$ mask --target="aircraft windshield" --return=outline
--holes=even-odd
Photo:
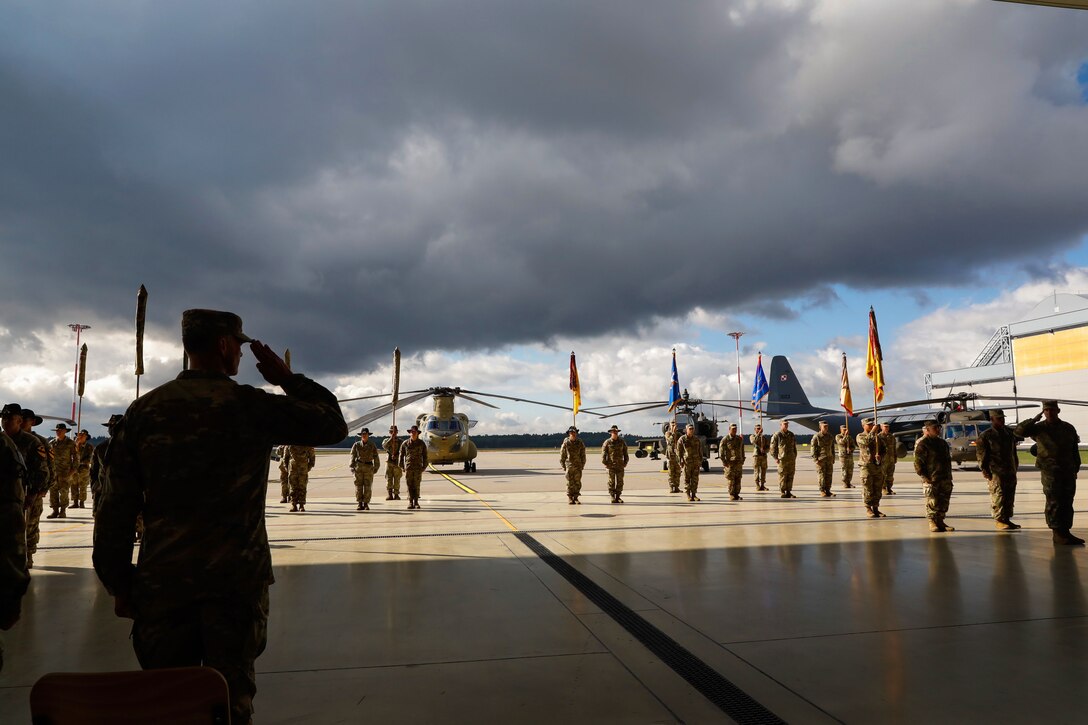
[[[436,419],[432,419],[427,422],[426,431],[445,432],[456,432],[461,430],[460,422],[456,419],[442,420]]]

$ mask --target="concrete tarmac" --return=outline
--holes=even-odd
[[[702,474],[698,503],[669,492],[660,461],[632,459],[621,504],[610,504],[600,458],[591,449],[580,506],[568,505],[557,451],[482,452],[473,475],[452,467],[424,474],[420,510],[407,510],[407,500],[385,501],[384,466],[376,478],[371,512],[357,512],[347,453],[321,454],[311,475],[306,513],[292,513],[279,500],[278,478],[270,482],[267,513],[275,570],[267,651],[257,661],[256,723],[427,722],[622,723],[798,722],[1081,722],[1088,698],[1088,596],[1088,550],[1054,546],[1045,524],[1038,471],[1022,468],[1016,502],[1019,533],[995,531],[985,482],[977,471],[957,471],[948,521],[957,531],[932,535],[926,525],[921,487],[909,461],[899,463],[894,495],[881,503],[888,519],[866,519],[859,488],[845,490],[836,478],[834,499],[819,498],[811,459],[800,453],[793,499],[780,499],[772,461],[767,492],[756,492],[747,467],[740,502],[728,502],[720,466]],[[113,617],[111,601],[91,569],[91,510],[70,510],[67,520],[42,520],[42,538],[21,621],[7,634],[0,684],[0,723],[29,722],[29,687],[45,672],[139,669],[128,638],[130,622]],[[1082,493],[1073,532],[1088,533]],[[691,684],[692,662],[712,685]],[[653,647],[663,640],[679,659]]]

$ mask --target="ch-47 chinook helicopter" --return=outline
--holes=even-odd
[[[459,397],[490,408],[499,407],[472,396],[481,396],[528,403],[570,411],[568,407],[516,397],[450,387],[433,387],[403,393],[396,403],[389,402],[373,409],[348,424],[348,431],[356,431],[359,427],[388,416],[394,411],[429,396],[433,397],[433,411],[417,415],[415,423],[428,448],[428,460],[430,464],[439,465],[462,463],[464,472],[475,472],[477,468],[475,461],[479,451],[467,432],[477,423],[464,414],[455,412],[454,398]],[[392,393],[346,399],[338,402],[343,402],[384,397]]]

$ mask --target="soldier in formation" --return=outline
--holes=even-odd
[[[676,420],[671,420],[668,428],[665,432],[666,463],[668,471],[669,487],[669,493],[680,493],[680,480],[681,474],[679,460],[676,449],[676,444],[680,434],[678,430]]]
[[[695,433],[694,424],[687,424],[685,434],[678,439],[677,446],[677,451],[680,464],[683,468],[685,491],[690,501],[699,501],[697,494],[700,472],[704,458],[703,442]]]
[[[782,419],[780,426],[780,430],[772,436],[770,444],[770,452],[777,465],[780,492],[781,498],[796,498],[792,491],[797,455],[796,440],[794,434],[788,430],[789,422]]]
[[[982,433],[976,441],[976,453],[979,463],[979,467],[988,484],[991,496],[992,514],[997,530],[1016,530],[1022,527],[1010,521],[1013,517],[1018,465],[1017,445],[1018,439],[1011,429],[1005,425],[1005,416],[1003,410],[995,409],[989,412],[991,427]]]
[[[387,500],[400,500],[400,486],[402,474],[402,470],[399,465],[399,451],[401,442],[398,437],[398,427],[394,425],[389,428],[389,434],[382,445],[386,453],[386,466]]]
[[[5,432],[0,432],[0,630],[9,630],[21,617],[21,600],[28,587],[30,578],[27,561],[25,526],[25,467],[21,453],[6,431],[9,426],[15,431],[15,423],[5,421]],[[3,667],[3,649],[0,641],[0,671]]]
[[[889,423],[882,423],[879,435],[883,448],[881,460],[883,495],[896,495],[892,488],[894,481],[895,469],[898,458],[898,442],[892,434]]]
[[[46,444],[26,429],[32,421],[23,418],[23,410],[18,403],[11,403],[4,406],[0,414],[0,424],[4,433],[9,436],[21,455],[25,470],[22,480],[24,489],[23,506],[23,529],[26,540],[26,565],[28,569],[33,567],[33,557],[39,538],[39,519],[42,512],[42,498],[48,489],[50,480],[47,462]]]
[[[820,496],[826,498],[836,496],[831,490],[834,470],[836,440],[830,432],[827,420],[821,420],[819,424],[819,431],[812,438],[810,446],[811,455],[816,464]]]
[[[727,480],[728,498],[733,501],[742,500],[740,495],[743,464],[745,459],[744,440],[737,432],[738,428],[737,424],[730,424],[728,434],[720,440],[718,452],[723,465],[724,474]]]
[[[316,465],[316,452],[313,447],[302,445],[289,445],[287,449],[289,486],[290,492],[291,512],[305,512],[305,504],[307,495],[309,471]]]
[[[50,489],[50,504],[53,512],[45,518],[66,518],[66,510],[69,504],[69,493],[77,464],[75,442],[66,435],[71,429],[65,424],[60,422],[55,428],[55,438],[50,441],[53,463],[53,479]]]
[[[71,507],[76,508],[84,508],[90,482],[90,470],[93,459],[93,447],[89,443],[89,432],[84,429],[79,431],[75,439],[77,464],[73,477],[73,482],[71,488]]]
[[[119,414],[112,414],[106,423],[101,424],[107,428],[107,438],[95,446],[91,469],[92,516],[97,515],[98,503],[105,481],[104,463],[108,447],[123,416]],[[139,527],[142,534],[142,515]]]
[[[953,486],[951,453],[949,445],[940,435],[940,424],[935,420],[927,420],[924,425],[924,434],[916,443],[914,453],[914,467],[923,484],[923,492],[926,502],[926,514],[929,521],[929,527],[931,532],[950,532],[956,530],[945,523]]]
[[[867,516],[871,518],[880,518],[885,516],[879,509],[882,496],[883,484],[883,476],[880,464],[883,453],[883,445],[874,429],[875,425],[873,418],[865,418],[862,423],[863,431],[856,436],[857,449],[859,453],[859,464],[864,505],[866,509]]]
[[[419,500],[422,475],[428,463],[428,453],[426,443],[420,439],[420,429],[414,424],[409,430],[410,439],[402,444],[399,451],[398,465],[404,472],[409,500],[408,509],[420,509]]]
[[[281,498],[280,503],[288,503],[290,494],[288,455],[288,446],[284,445],[280,445],[276,449],[278,459],[278,469],[280,482]]]
[[[41,456],[30,462],[30,483],[26,517],[27,525],[27,548],[30,564],[40,539],[40,520],[44,510],[44,501],[51,487],[53,479],[53,463],[52,452],[47,440],[39,434],[33,431],[33,426],[42,424],[43,419],[35,414],[33,410],[24,408],[21,412],[23,417],[22,430],[37,441],[36,451],[41,451]],[[44,457],[44,478],[42,468],[41,457]]]
[[[371,499],[374,475],[380,468],[380,455],[376,446],[370,439],[370,432],[368,428],[363,428],[359,434],[360,440],[354,443],[351,450],[351,457],[350,470],[354,473],[357,510],[369,510],[369,503]]]
[[[753,448],[753,469],[757,491],[766,491],[766,477],[768,465],[768,455],[770,447],[770,436],[766,435],[761,424],[756,424],[753,432],[750,436],[750,441]]]
[[[567,432],[568,436],[562,444],[560,454],[560,464],[565,472],[567,484],[567,494],[570,505],[580,504],[581,477],[587,460],[585,443],[578,436],[578,429],[572,425]]]
[[[623,503],[621,496],[624,484],[624,471],[629,461],[628,449],[626,443],[619,435],[620,429],[614,425],[609,430],[610,436],[602,445],[602,462],[608,472],[608,488],[612,503]]]
[[[855,439],[849,433],[848,425],[840,425],[840,434],[835,437],[837,455],[842,465],[841,480],[844,488],[848,489],[853,488],[852,481],[854,466],[854,461]]]
[[[1022,438],[1029,437],[1034,439],[1037,452],[1036,466],[1040,469],[1042,486],[1045,498],[1045,516],[1048,527],[1052,530],[1054,543],[1064,545],[1084,545],[1084,540],[1070,533],[1074,517],[1073,504],[1076,487],[1076,478],[1081,465],[1079,449],[1079,437],[1075,428],[1067,422],[1059,419],[1060,410],[1057,401],[1049,400],[1042,403],[1042,411],[1031,419],[1021,422],[1014,430],[1015,435]]]

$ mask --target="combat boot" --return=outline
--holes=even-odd
[[[1022,528],[1021,525],[1015,523],[1010,520],[1007,520],[1006,522],[1010,530],[1018,530]]]
[[[292,503],[291,507],[290,512],[297,512],[298,510],[298,508],[296,504],[294,503]]]
[[[305,512],[305,509],[304,504],[300,503],[298,506],[299,513],[300,512]]]
[[[392,493],[388,493],[386,500],[394,500],[394,497]]]
[[[399,493],[394,493],[393,498],[395,500],[401,500]]]
[[[59,511],[58,518],[66,518],[66,508],[61,508]]]
[[[995,528],[998,530],[1013,530],[1014,526],[1007,521],[998,518],[995,522]]]
[[[369,504],[368,503],[364,503],[362,506],[362,510],[370,510]]]
[[[360,511],[365,510],[365,505],[362,503],[358,503],[357,507],[357,511]]]
[[[52,513],[46,516],[47,519],[54,519],[58,517],[59,516],[58,509],[57,507],[52,507]]]
[[[574,499],[574,503],[579,505],[581,504],[580,499],[580,498],[576,496]]]
[[[615,502],[620,504],[624,503],[622,499],[618,494],[615,499]]]
[[[282,504],[288,503],[288,499],[286,497],[282,497],[280,501],[281,505]]]
[[[855,487],[850,483],[846,483],[842,486],[845,487],[843,488],[850,489]]]
[[[731,494],[729,496],[729,500],[734,501],[738,501],[742,499],[739,495]]]
[[[1084,545],[1084,540],[1072,535],[1069,530],[1053,530],[1053,540],[1055,544],[1066,545]]]
[[[937,533],[944,532],[946,529],[944,525],[940,522],[936,520],[931,519],[929,522],[929,531]]]
[[[27,568],[29,569],[33,568],[33,553],[28,551],[27,554]]]
[[[869,506],[866,506],[866,513],[867,517],[872,518],[879,518],[879,513],[873,508]]]

